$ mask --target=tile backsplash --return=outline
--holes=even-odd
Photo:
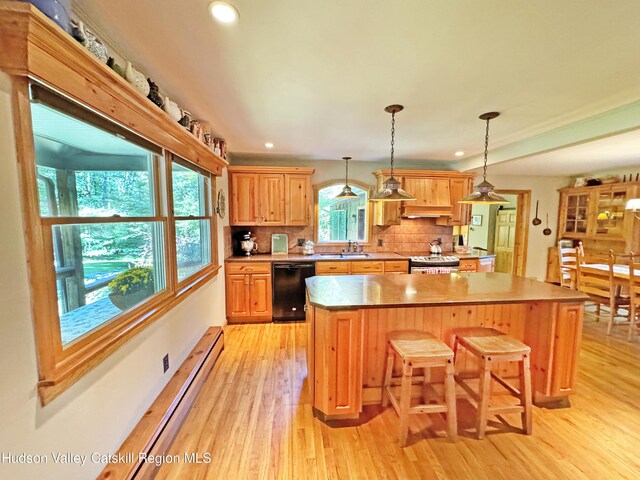
[[[383,252],[387,253],[394,252],[403,254],[422,253],[428,252],[430,242],[436,238],[442,238],[443,251],[453,251],[453,227],[435,225],[435,218],[418,218],[416,219],[402,219],[401,224],[384,227],[372,226],[370,243],[365,247],[365,251],[373,253]],[[231,233],[241,230],[249,230],[256,239],[259,253],[269,253],[271,245],[271,233],[283,233],[288,235],[290,253],[302,253],[302,247],[297,246],[297,240],[301,238],[313,240],[313,226],[296,227],[254,226],[252,227],[224,227],[225,245],[225,256],[231,255]],[[317,245],[315,251],[319,253],[334,252],[340,251],[344,246],[332,245]],[[378,246],[378,240],[382,240],[382,245]]]

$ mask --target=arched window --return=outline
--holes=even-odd
[[[317,190],[317,205],[316,230],[318,243],[345,243],[349,241],[356,241],[362,243],[366,243],[368,239],[369,211],[369,187],[358,182],[350,181],[350,186],[357,197],[345,198],[336,198],[344,186],[344,181],[336,181],[322,185]]]

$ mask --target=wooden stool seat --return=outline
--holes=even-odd
[[[401,448],[406,445],[408,430],[408,418],[409,414],[428,413],[445,413],[447,418],[449,438],[454,442],[457,438],[457,422],[455,400],[455,384],[453,363],[454,355],[453,351],[443,342],[427,332],[411,330],[390,332],[387,336],[388,341],[386,370],[382,390],[382,405],[386,406],[390,400],[400,419],[400,431],[399,436]],[[434,367],[445,367],[445,376],[444,403],[429,403],[428,389],[431,388],[430,381],[430,370]],[[411,388],[414,367],[423,369],[423,403],[412,407],[410,403],[411,397]],[[399,399],[394,395],[391,387],[394,379],[393,375],[393,367],[396,356],[400,358],[403,364],[403,373],[401,381],[401,390]]]
[[[479,357],[486,355],[506,355],[513,354],[517,355],[530,352],[530,347],[498,330],[491,328],[479,328],[472,328],[459,330],[457,334],[460,344]]]
[[[530,367],[530,347],[494,328],[479,328],[462,329],[457,332],[453,351],[457,354],[458,346],[462,346],[479,359],[480,363],[479,382],[479,389],[477,393],[462,379],[456,375],[455,380],[477,403],[477,414],[476,425],[478,438],[482,439],[485,435],[489,414],[512,413],[521,413],[523,430],[527,435],[532,433],[532,397]],[[516,389],[492,371],[492,364],[507,361],[519,361],[519,370],[520,390]],[[491,392],[490,383],[492,378],[502,385],[511,395],[520,399],[520,405],[511,405],[490,407],[490,400]]]

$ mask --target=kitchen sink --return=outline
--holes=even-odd
[[[339,254],[329,253],[323,253],[319,255],[324,258],[342,259],[347,258],[366,258],[371,256],[367,253],[343,253]]]

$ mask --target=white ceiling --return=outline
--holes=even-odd
[[[564,0],[515,1],[439,0],[323,0],[231,0],[241,14],[237,25],[214,24],[207,11],[208,0],[110,0],[76,0],[76,4],[141,68],[197,117],[211,120],[218,134],[227,138],[233,154],[266,154],[265,141],[276,143],[273,154],[315,159],[335,159],[347,154],[358,160],[381,160],[388,157],[390,118],[383,110],[387,104],[402,103],[407,108],[397,116],[396,152],[401,159],[454,160],[453,152],[459,149],[476,156],[483,148],[484,125],[476,116],[492,109],[503,113],[492,125],[492,146],[504,145],[640,99],[640,58],[636,48],[640,43],[640,1]]]
[[[640,170],[640,129],[630,132],[582,144],[556,150],[533,156],[492,165],[488,168],[491,174],[502,174],[507,175],[516,173],[520,175],[567,176],[586,174],[606,170],[627,167],[633,167],[633,174]]]

